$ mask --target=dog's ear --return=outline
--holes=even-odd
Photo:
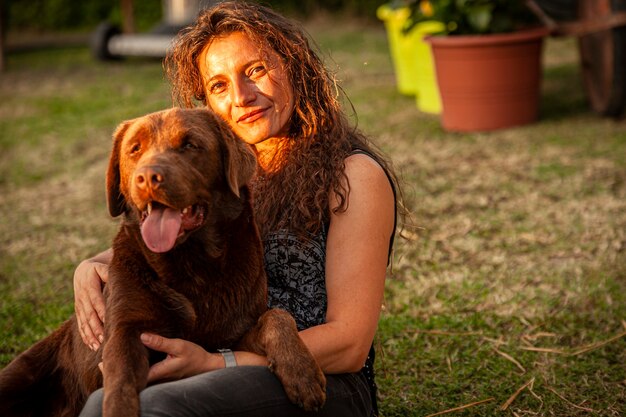
[[[121,180],[120,173],[120,154],[122,141],[126,132],[131,124],[131,121],[126,121],[119,125],[113,135],[113,145],[109,162],[106,178],[107,204],[111,216],[116,217],[125,212],[125,199],[121,191],[120,184]]]
[[[257,162],[256,157],[250,146],[234,134],[231,129],[224,124],[221,124],[223,142],[225,146],[224,161],[225,173],[228,184],[233,193],[240,198],[240,188],[249,182],[252,178],[257,168]]]

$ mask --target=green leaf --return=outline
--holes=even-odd
[[[476,32],[480,33],[484,33],[489,31],[493,18],[493,5],[486,4],[484,5],[476,5],[469,7],[467,15],[467,19],[469,24]]]

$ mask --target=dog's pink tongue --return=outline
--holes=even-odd
[[[141,233],[145,243],[151,251],[158,253],[166,252],[172,249],[179,234],[181,226],[181,215],[179,211],[170,208],[158,207],[152,209],[151,212],[144,221],[141,227]]]

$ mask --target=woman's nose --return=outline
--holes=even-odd
[[[254,84],[247,79],[238,79],[233,85],[231,95],[232,93],[232,101],[234,105],[239,107],[248,105],[254,101],[256,95],[255,92],[255,88]]]

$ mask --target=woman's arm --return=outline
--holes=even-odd
[[[328,301],[326,323],[300,332],[300,336],[316,358],[325,373],[341,373],[358,371],[363,367],[375,334],[382,305],[390,239],[394,229],[395,201],[391,185],[382,167],[367,155],[357,154],[347,158],[345,172],[350,184],[347,211],[332,214],[327,240],[326,259],[326,285]],[[336,200],[331,200],[331,204],[337,204]]]

